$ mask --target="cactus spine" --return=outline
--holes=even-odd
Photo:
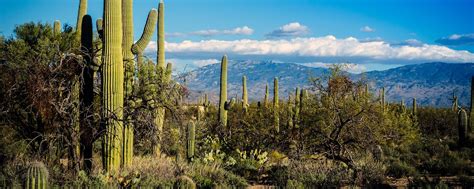
[[[220,85],[220,89],[219,108],[219,121],[221,125],[227,126],[227,111],[225,108],[225,106],[227,98],[227,57],[225,54],[222,58],[221,62],[221,66]]]
[[[102,112],[106,131],[105,131],[103,143],[103,167],[106,172],[113,173],[119,169],[121,161],[120,161],[123,132],[123,115],[124,95],[123,91],[124,75],[124,69],[122,51],[122,2],[119,0],[104,0],[104,40],[102,68],[102,100],[103,108]]]
[[[278,78],[275,77],[274,80],[274,92],[273,105],[274,111],[274,126],[277,133],[279,133],[279,104],[278,87]]]
[[[467,120],[467,114],[465,110],[461,108],[458,114],[458,137],[459,135],[458,144],[460,146],[464,146],[465,143],[467,138],[467,133],[466,135],[468,121]]]
[[[188,161],[192,162],[194,157],[195,151],[195,123],[192,121],[191,120],[188,124],[187,131],[187,155]]]
[[[27,171],[26,178],[26,189],[46,189],[48,186],[48,171],[44,164],[40,162],[33,162],[29,167]]]
[[[247,89],[246,76],[243,76],[242,79],[242,85],[243,89],[242,94],[242,107],[246,112],[248,105],[248,98]]]

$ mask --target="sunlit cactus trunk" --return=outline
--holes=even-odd
[[[122,156],[122,165],[126,166],[131,164],[133,153],[133,128],[132,119],[131,115],[133,110],[131,106],[133,102],[132,96],[135,66],[134,57],[131,48],[134,42],[133,17],[133,0],[122,0],[122,13],[123,33],[122,46],[123,64],[125,65],[124,84],[124,122]]]
[[[380,103],[382,111],[383,112],[385,112],[385,87],[383,87],[380,92]]]
[[[242,107],[246,112],[249,104],[248,103],[247,83],[246,80],[246,76],[243,76],[242,79]]]
[[[157,60],[157,66],[156,70],[160,77],[162,77],[165,75],[163,73],[165,69],[165,49],[164,45],[165,41],[164,24],[164,5],[163,1],[160,1],[158,8],[158,33]],[[154,154],[159,154],[161,146],[160,147],[161,142],[163,126],[165,117],[165,111],[164,107],[157,107],[155,111],[156,115],[155,120],[155,124],[157,128],[158,136],[158,142],[154,149]],[[163,91],[159,91],[158,94],[159,94],[161,98],[163,94]],[[163,78],[160,78],[159,81],[163,83]]]
[[[187,157],[188,161],[192,162],[195,154],[195,123],[192,121],[191,120],[188,124],[187,129],[187,143],[186,147]]]
[[[54,36],[59,36],[61,33],[61,22],[59,20],[55,20],[54,23],[53,28]]]
[[[267,108],[268,106],[269,101],[268,103],[269,95],[269,88],[267,83],[265,87],[265,93],[264,100],[263,104],[264,102],[264,107]]]
[[[301,94],[299,88],[296,88],[295,96],[295,100],[294,115],[294,126],[295,128],[299,128],[299,124],[298,126],[301,106]]]
[[[121,152],[123,133],[123,116],[124,94],[123,90],[124,76],[124,69],[122,51],[122,4],[121,0],[104,0],[104,39],[102,69],[102,114],[105,131],[103,141],[103,167],[106,172],[111,173],[115,173],[119,170],[121,161]]]
[[[278,78],[275,77],[274,80],[274,96],[273,100],[274,116],[274,127],[277,133],[279,133],[279,114],[279,103],[278,82]]]
[[[287,111],[288,115],[287,122],[288,128],[291,129],[294,127],[294,121],[293,123],[294,113],[293,106],[291,102],[292,102],[291,95],[288,96],[287,107]]]
[[[221,62],[221,66],[220,83],[220,89],[219,108],[219,121],[221,125],[227,126],[227,111],[225,108],[227,97],[227,57],[228,56],[224,55]]]
[[[83,20],[82,22],[83,17],[87,14],[88,1],[86,0],[79,0],[79,6],[77,19],[76,26],[76,38],[79,40],[81,36],[81,31]]]

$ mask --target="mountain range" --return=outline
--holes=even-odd
[[[372,71],[359,74],[345,73],[353,80],[358,80],[363,79],[368,81],[370,89],[374,94],[378,95],[381,88],[385,87],[387,101],[392,102],[400,102],[403,98],[407,105],[411,105],[412,98],[416,98],[419,105],[427,106],[448,107],[452,105],[452,98],[453,92],[458,96],[460,105],[467,108],[470,104],[470,93],[471,77],[474,76],[474,63],[450,63],[434,62],[432,63],[427,63],[403,66],[382,71]],[[270,61],[229,61],[228,66],[228,98],[241,99],[242,83],[242,76],[246,75],[249,97],[249,101],[262,101],[265,91],[265,85],[269,84],[270,98],[272,98],[273,84],[273,78],[279,77],[279,86],[280,98],[287,98],[289,93],[294,93],[296,87],[303,88],[310,88],[310,78],[327,76],[331,73],[327,68],[303,66],[305,64],[287,63],[278,63]],[[207,93],[212,103],[217,103],[219,94],[220,64],[211,64],[186,73],[185,77],[181,76],[181,80],[187,87],[191,91],[189,99],[195,100]]]

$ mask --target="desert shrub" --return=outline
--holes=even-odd
[[[417,174],[417,171],[415,167],[409,165],[405,162],[401,161],[395,161],[391,163],[390,163],[388,167],[387,174],[396,178],[400,178],[404,177],[413,176]]]
[[[161,185],[165,185],[172,184],[176,178],[176,175],[178,171],[178,167],[172,159],[163,155],[159,157],[151,156],[145,156],[141,157],[139,156],[135,156],[132,163],[129,167],[125,168],[123,172],[123,177],[130,179],[139,178],[134,184],[139,186],[156,187]]]
[[[288,179],[297,181],[300,183],[304,184],[305,187],[320,187],[324,186],[331,187],[335,187],[340,185],[350,179],[349,171],[346,166],[338,162],[329,160],[305,160],[301,161],[291,161],[288,167]],[[281,182],[287,182],[286,181],[279,181]]]
[[[225,188],[229,187],[238,188],[243,188],[248,185],[245,179],[230,172],[222,168],[220,164],[216,163],[210,164],[199,163],[195,163],[190,166],[190,169],[188,175],[191,176],[199,188],[213,188],[216,186],[220,186]]]

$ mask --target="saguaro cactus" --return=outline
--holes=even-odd
[[[293,123],[294,115],[293,106],[291,102],[292,101],[291,96],[292,95],[288,95],[287,107],[287,111],[288,115],[287,122],[288,128],[291,129],[294,127],[294,121]],[[296,104],[295,105],[296,107]]]
[[[274,92],[273,105],[274,111],[274,126],[277,133],[279,132],[279,104],[278,87],[278,78],[275,77],[274,80]]]
[[[94,64],[92,59],[94,50],[93,47],[93,26],[92,19],[90,15],[85,15],[82,20],[81,37],[81,50],[84,62],[84,69],[82,75],[83,80],[81,94],[80,92],[81,106],[81,130],[81,134],[80,138],[82,147],[81,156],[84,162],[84,169],[89,172],[92,168],[93,139],[91,135],[94,123],[93,114],[94,88],[94,77],[95,71]]]
[[[248,105],[248,98],[247,89],[246,76],[243,76],[242,79],[242,107],[246,112]]]
[[[265,91],[264,102],[264,106],[265,108],[268,107],[268,103],[270,102],[268,102],[269,96],[269,89],[268,84],[266,84]]]
[[[25,183],[26,181],[25,188],[28,189],[46,189],[48,186],[48,171],[44,164],[40,162],[33,162],[29,167],[26,174]]]
[[[187,131],[187,147],[186,145],[187,151],[186,149],[188,161],[192,162],[194,157],[195,151],[195,123],[192,121],[191,120],[188,124]]]
[[[381,91],[380,92],[380,100],[382,111],[383,113],[385,110],[385,87],[382,87]]]
[[[165,41],[164,24],[164,4],[162,0],[161,0],[158,7],[158,34],[157,38],[158,42],[157,51],[157,66],[156,70],[158,74],[162,77],[163,77],[164,76],[163,72],[165,71],[165,49],[164,45]],[[158,138],[159,140],[157,145],[154,150],[155,154],[159,153],[160,149],[160,144],[162,136],[161,137],[162,133],[165,115],[165,111],[164,107],[158,107],[156,108],[155,113],[156,117],[155,118],[155,124],[157,128],[158,134]],[[157,92],[159,93],[160,97],[162,97],[162,91]],[[163,78],[162,78],[158,81],[162,82],[164,81]]]
[[[132,93],[133,93],[135,67],[134,54],[137,53],[142,53],[144,48],[149,42],[156,26],[157,14],[156,9],[153,9],[149,12],[146,24],[142,35],[139,41],[134,45],[133,14],[133,0],[122,0],[122,5],[123,37],[122,46],[125,69],[124,87],[125,91],[124,104],[125,104],[124,121],[122,165],[130,165],[132,160],[133,152],[133,131],[132,114],[134,101]]]
[[[124,76],[124,69],[122,51],[122,2],[119,0],[104,0],[104,40],[102,68],[102,100],[103,108],[102,112],[105,126],[105,132],[103,142],[103,167],[106,172],[111,173],[117,171],[120,167],[121,159],[120,161],[123,132],[123,116],[124,94],[123,90]]]
[[[87,10],[88,2],[87,0],[80,0],[80,4],[79,5],[77,21],[76,26],[76,38],[79,40],[81,36],[81,31],[83,20],[82,22],[83,17],[87,14]]]
[[[227,111],[225,108],[225,106],[227,98],[227,57],[225,54],[222,58],[221,62],[221,66],[220,85],[220,89],[219,108],[219,121],[221,125],[227,126]]]
[[[301,96],[299,88],[296,88],[295,96],[295,100],[294,115],[294,122],[293,120],[295,128],[297,128],[299,127],[298,122],[299,124],[299,119],[301,104]]]
[[[56,20],[55,19],[53,28],[54,36],[56,36],[60,35],[61,31],[61,22],[58,20]]]
[[[307,100],[307,96],[308,96],[307,94],[307,90],[303,89],[301,89],[300,100],[300,111],[303,111],[303,109],[305,106],[305,104]]]
[[[461,108],[461,109],[458,114],[458,135],[459,139],[458,140],[458,145],[460,146],[464,146],[465,143],[467,138],[467,133],[466,135],[468,121],[467,120],[467,114],[465,110]]]

